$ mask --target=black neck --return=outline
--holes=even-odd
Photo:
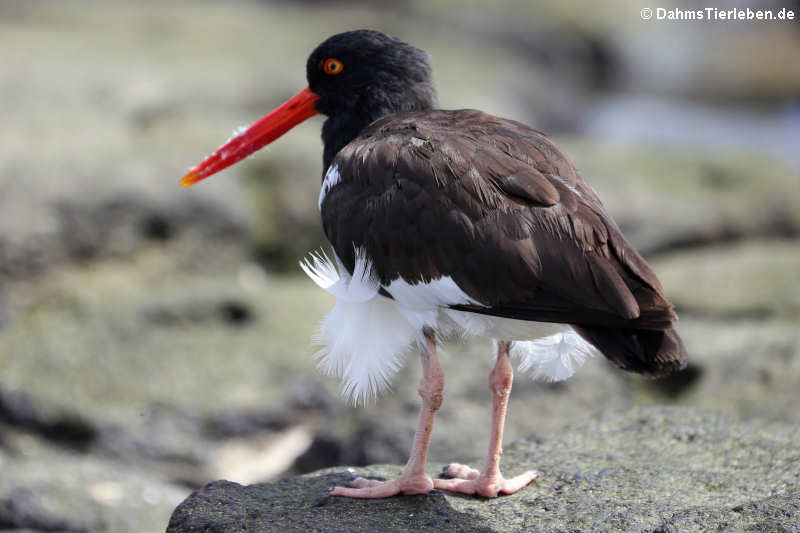
[[[324,144],[323,159],[323,176],[337,153],[360,134],[367,126],[380,119],[398,113],[408,111],[432,109],[436,107],[435,94],[432,86],[428,83],[419,83],[405,89],[403,93],[397,94],[388,94],[384,92],[377,94],[364,94],[349,109],[331,114],[322,127],[322,139]]]
[[[376,116],[375,118],[352,115],[347,115],[342,114],[329,117],[324,123],[322,129],[322,138],[324,146],[323,155],[323,169],[322,174],[324,176],[336,154],[346,145],[358,136],[361,131],[374,121],[384,117],[385,115]]]

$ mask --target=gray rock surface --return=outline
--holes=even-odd
[[[742,419],[693,408],[654,406],[606,413],[545,437],[523,439],[508,446],[503,460],[504,470],[510,474],[532,467],[541,471],[538,481],[515,495],[489,500],[435,491],[431,494],[371,501],[326,497],[329,486],[345,483],[353,474],[389,479],[399,472],[398,466],[379,466],[355,469],[335,468],[264,484],[246,486],[219,480],[192,494],[173,512],[167,533],[253,531],[483,531],[634,531],[638,532],[735,531],[800,532],[800,424]],[[431,472],[442,465],[428,465]]]

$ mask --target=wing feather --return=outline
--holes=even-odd
[[[592,190],[566,156],[544,134],[520,124],[471,110],[402,113],[376,122],[338,153],[333,162],[341,174],[340,182],[327,193],[321,207],[325,232],[347,269],[354,268],[354,247],[363,248],[374,262],[375,275],[384,287],[399,277],[412,284],[449,275],[466,294],[481,306],[461,305],[460,309],[521,319],[569,323],[590,326],[669,329],[675,317],[657,279],[640,255],[629,245]]]

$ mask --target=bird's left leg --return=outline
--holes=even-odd
[[[476,494],[489,498],[495,497],[499,494],[511,494],[526,486],[537,476],[537,472],[532,470],[510,479],[505,479],[500,472],[499,463],[502,450],[502,440],[507,406],[513,380],[513,369],[511,365],[509,354],[511,343],[506,341],[499,341],[498,346],[496,363],[489,377],[489,385],[493,398],[492,424],[487,458],[483,473],[467,466],[455,463],[446,466],[444,472],[452,479],[434,479],[434,486],[439,489],[469,494]]]
[[[425,472],[425,465],[433,427],[434,417],[443,402],[444,375],[436,354],[436,345],[433,332],[425,332],[425,345],[422,352],[423,377],[418,391],[422,399],[422,405],[409,459],[401,474],[396,480],[384,482],[362,478],[356,478],[350,487],[335,487],[330,495],[358,498],[383,498],[399,494],[418,494],[430,492],[434,487],[433,479]]]

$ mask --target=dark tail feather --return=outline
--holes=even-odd
[[[600,351],[616,366],[624,370],[644,374],[651,377],[662,377],[686,367],[686,352],[682,342],[676,331],[672,328],[663,331],[589,326],[572,326],[578,333]]]

